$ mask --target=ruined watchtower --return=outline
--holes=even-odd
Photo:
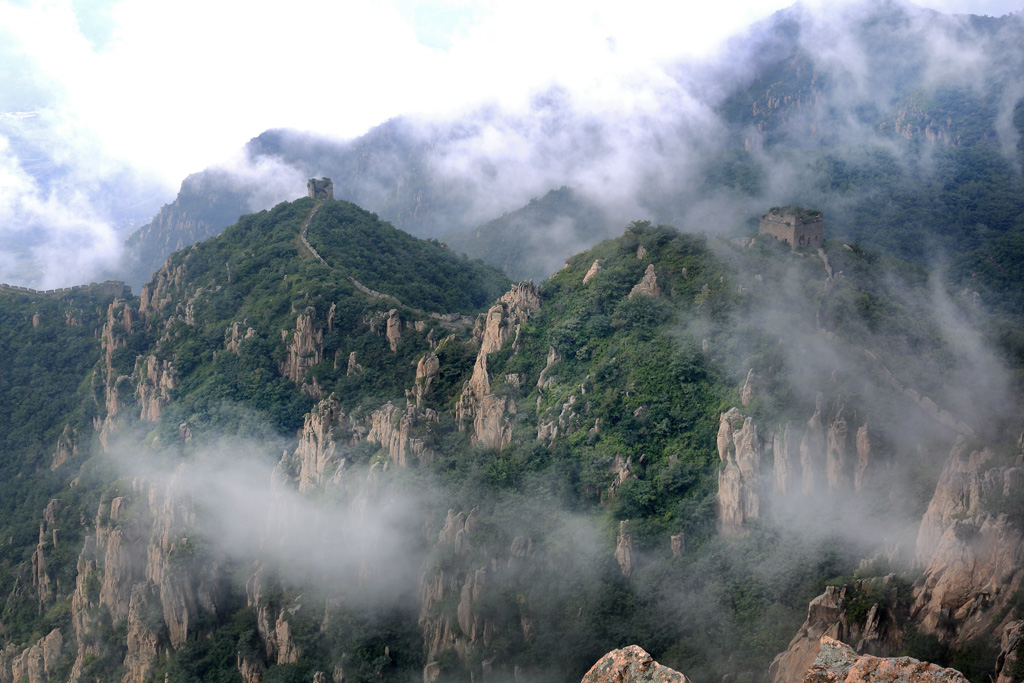
[[[308,197],[316,199],[322,199],[333,200],[333,183],[331,179],[325,177],[320,179],[316,179],[312,178],[308,180],[307,185]]]
[[[771,235],[777,239],[789,243],[793,250],[807,247],[820,248],[823,242],[823,213],[815,209],[807,209],[797,206],[788,205],[780,208],[774,207],[761,217],[759,233]]]

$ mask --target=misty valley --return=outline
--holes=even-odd
[[[640,122],[590,117],[555,88],[516,116],[493,107],[442,123],[396,118],[347,143],[284,129],[263,132],[243,149],[245,168],[210,168],[185,178],[177,197],[125,241],[121,260],[75,286],[44,290],[45,272],[0,290],[0,683],[189,682],[659,683],[832,683],[862,681],[1020,683],[1024,676],[1024,18],[953,16],[880,0],[853,4],[832,18],[797,5],[749,28],[719,61],[678,66],[677,78],[701,98],[664,104],[664,117]]]

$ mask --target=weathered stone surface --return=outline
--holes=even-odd
[[[775,492],[784,498],[793,492],[799,470],[799,464],[795,438],[791,426],[787,424],[780,430],[776,431],[773,435],[773,442],[772,446]]]
[[[586,285],[602,268],[599,260],[595,260],[592,264],[588,271],[585,275],[583,279],[583,284]]]
[[[492,394],[487,365],[487,356],[503,347],[507,341],[518,334],[519,327],[540,305],[539,291],[531,282],[516,284],[478,321],[475,333],[480,338],[480,348],[471,378],[464,387],[456,408],[456,416],[460,429],[465,429],[466,423],[472,421],[473,441],[495,449],[503,448],[511,442],[512,422],[516,413],[515,401],[509,396]]]
[[[720,426],[717,439],[717,444],[720,460],[725,464],[719,471],[719,487],[717,501],[719,530],[724,534],[744,534],[744,522],[756,519],[760,516],[760,474],[761,446],[756,425],[750,418],[744,418],[735,407],[720,416]]]
[[[650,655],[636,644],[610,652],[603,657],[584,675],[581,683],[687,683],[688,679],[684,675],[653,660]]]
[[[296,384],[301,384],[311,368],[323,359],[323,332],[316,323],[316,310],[310,306],[296,318],[296,329],[290,333],[282,329],[282,339],[287,342],[287,354],[280,367],[281,374]]]
[[[394,465],[405,467],[411,457],[424,461],[430,460],[434,455],[433,451],[426,447],[422,439],[412,436],[412,431],[417,421],[437,422],[437,414],[432,410],[428,409],[421,413],[415,410],[415,406],[410,410],[403,411],[389,402],[370,415],[370,427],[366,440],[379,444],[388,450],[389,458]]]
[[[842,618],[845,605],[846,589],[829,585],[824,593],[810,602],[808,609],[808,615],[803,625],[785,651],[776,656],[769,667],[769,677],[772,683],[797,683],[803,680],[804,674],[814,662],[820,647],[820,639],[824,636],[838,638],[842,636]]]
[[[312,490],[323,484],[325,477],[333,474],[335,470],[342,467],[343,460],[337,452],[336,432],[339,440],[351,427],[336,395],[332,394],[319,402],[306,416],[298,445],[292,457],[297,465],[299,491],[306,492]]]
[[[162,408],[170,402],[172,393],[178,386],[177,375],[170,361],[166,360],[160,361],[153,355],[140,359],[136,364],[135,375],[137,379],[136,394],[140,408],[140,419],[155,422],[159,421]]]
[[[884,658],[867,655],[859,655],[847,645],[829,637],[822,637],[819,653],[804,679],[804,683],[967,683],[966,677],[956,669],[944,668],[908,657]]]
[[[78,454],[78,434],[76,429],[73,429],[70,425],[66,425],[58,439],[56,447],[52,457],[50,469],[54,471],[66,462],[72,456]]]
[[[243,341],[256,335],[255,330],[248,326],[243,334],[242,327],[243,323],[235,322],[225,330],[225,349],[235,354],[239,354],[241,345]]]
[[[979,637],[1000,624],[992,623],[992,615],[1003,613],[1010,597],[1024,586],[1024,531],[1001,509],[1011,509],[1024,491],[1024,468],[1006,466],[989,468],[993,455],[988,449],[969,452],[961,441],[951,452],[922,521],[917,540],[915,562],[924,572],[924,577],[915,594],[914,616],[920,630],[934,633],[946,642]]]
[[[397,309],[391,309],[388,313],[386,324],[385,336],[388,341],[390,350],[397,353],[397,348],[401,338],[401,320]]]
[[[997,659],[994,679],[996,683],[1013,683],[1020,680],[1018,672],[1024,653],[1024,621],[1014,621],[1006,625],[1001,633],[1000,653]]]
[[[861,491],[866,482],[866,478],[871,462],[872,451],[868,429],[868,425],[865,424],[858,428],[855,440],[857,455],[858,456],[854,474],[854,488],[857,492]]]
[[[414,386],[412,395],[416,408],[421,408],[425,397],[429,392],[432,384],[439,374],[440,366],[439,357],[432,351],[426,354],[418,360]]]
[[[755,375],[752,367],[748,372],[743,386],[740,391],[740,396],[741,402],[744,407],[747,407],[753,398],[754,394],[753,385]]]
[[[823,394],[819,393],[816,399],[816,408],[814,413],[807,423],[805,432],[799,447],[802,481],[802,493],[807,494],[813,494],[818,492],[822,483],[822,477],[821,470],[825,444],[824,425],[822,415],[824,404]]]
[[[127,653],[124,661],[125,671],[122,679],[123,683],[143,683],[156,664],[161,650],[160,636],[150,626],[149,614],[163,612],[157,596],[149,584],[139,583],[132,588],[128,617],[127,640]]]
[[[847,461],[846,457],[848,426],[846,421],[842,416],[841,406],[836,412],[836,417],[829,423],[826,435],[826,481],[829,489],[833,491],[846,491],[849,487],[849,479],[847,473]]]
[[[657,279],[653,264],[649,264],[641,281],[634,286],[628,296],[631,300],[636,295],[644,295],[654,297],[660,296],[661,291],[657,283]]]
[[[635,568],[633,557],[634,552],[632,535],[629,530],[629,524],[628,520],[622,520],[620,524],[614,556],[620,567],[620,570],[624,578],[628,580],[632,578]]]

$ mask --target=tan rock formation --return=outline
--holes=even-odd
[[[69,425],[65,425],[64,429],[58,438],[56,447],[52,457],[50,469],[54,471],[66,462],[72,456],[78,454],[78,432]]]
[[[194,542],[190,542],[187,533],[195,524],[195,514],[179,471],[166,486],[158,487],[137,479],[125,494],[101,504],[95,520],[94,533],[87,537],[78,561],[78,573],[71,608],[77,651],[70,679],[79,681],[89,658],[106,656],[95,633],[104,623],[116,626],[126,622],[129,646],[125,661],[127,681],[139,681],[146,676],[165,647],[180,648],[187,640],[190,622],[203,613],[216,612],[221,586],[220,568],[196,556]],[[162,617],[168,635],[157,635],[152,622]]]
[[[628,296],[630,299],[639,294],[654,297],[660,296],[661,291],[657,283],[656,275],[653,264],[649,264],[641,281],[634,286]]]
[[[246,339],[248,339],[256,335],[256,331],[251,327],[247,327],[243,335],[242,326],[245,323],[235,322],[225,330],[225,350],[239,355],[241,343]]]
[[[619,566],[623,577],[630,581],[635,570],[633,555],[634,551],[632,535],[629,530],[629,524],[628,520],[622,520],[620,524],[614,556]]]
[[[760,465],[762,454],[756,426],[750,418],[744,418],[736,407],[721,415],[717,443],[720,460],[725,464],[719,471],[719,486],[717,500],[719,530],[724,534],[744,534],[744,522],[756,519],[760,516]]]
[[[752,367],[748,372],[743,386],[740,391],[740,396],[741,402],[744,407],[748,406],[754,395],[753,386],[755,375]]]
[[[320,486],[338,469],[343,467],[344,459],[338,454],[335,434],[342,435],[348,432],[351,426],[335,394],[331,395],[322,400],[306,415],[298,445],[292,457],[298,471],[298,484],[300,492],[307,492]]]
[[[1002,631],[1000,643],[1000,653],[997,659],[994,679],[994,683],[1013,683],[1020,680],[1020,667],[1024,659],[1024,621],[1014,621],[1006,625]]]
[[[967,683],[966,676],[954,669],[947,669],[908,657],[884,658],[867,655],[859,655],[847,645],[829,637],[823,637],[816,659],[804,678],[804,683],[891,683],[896,680],[905,683]]]
[[[426,354],[418,361],[412,397],[416,408],[421,408],[425,397],[429,392],[433,382],[439,374],[440,364],[438,357],[432,350]]]
[[[611,652],[602,657],[584,676],[581,683],[687,683],[688,679],[682,674],[657,662],[639,646],[632,645]]]
[[[816,400],[816,408],[814,413],[807,423],[805,432],[799,447],[802,478],[802,493],[807,494],[819,493],[822,483],[822,461],[824,457],[825,439],[822,413],[824,405],[823,395],[819,393]]]
[[[595,260],[585,275],[582,281],[584,285],[588,284],[589,282],[602,268],[599,260]]]
[[[159,421],[162,408],[170,402],[172,393],[178,386],[178,381],[176,373],[169,360],[158,360],[155,355],[150,355],[143,360],[141,356],[137,362],[134,375],[137,379],[136,396],[141,409],[140,418],[148,421],[155,422]]]
[[[947,642],[978,637],[1001,625],[992,623],[992,615],[1003,613],[1011,595],[1024,587],[1024,532],[1020,525],[1019,501],[1024,491],[1024,469],[1007,466],[988,468],[994,454],[987,449],[969,452],[961,441],[953,449],[941,475],[932,499],[922,521],[917,540],[915,562],[924,572],[924,578],[915,594],[914,619],[922,630],[934,633]],[[1016,513],[1018,521],[1012,520],[1008,512]]]
[[[674,557],[680,557],[686,549],[685,538],[685,534],[679,533],[681,534],[675,534],[670,536],[670,548]]]
[[[429,422],[436,422],[438,418],[433,410],[427,409],[421,414],[414,409],[403,411],[389,402],[370,416],[370,429],[366,436],[367,440],[378,444],[387,449],[391,463],[404,468],[411,457],[428,462],[434,455],[433,451],[426,447],[423,440],[412,436],[413,429],[418,420]]]
[[[323,332],[316,323],[316,312],[314,308],[309,307],[297,317],[295,331],[290,333],[284,330],[280,333],[287,346],[287,354],[280,367],[281,374],[296,384],[301,384],[311,368],[323,359]]]
[[[19,653],[12,645],[0,653],[0,680],[4,683],[19,683],[23,681],[30,683],[47,683],[50,679],[50,674],[60,657],[63,647],[63,638],[59,629],[54,629],[50,633]]]
[[[363,366],[356,361],[356,352],[353,351],[349,354],[347,366],[346,376],[352,377],[350,376],[361,374],[364,370]]]
[[[846,456],[848,425],[846,421],[842,416],[842,408],[840,407],[837,412],[836,417],[829,423],[826,435],[826,449],[825,453],[826,475],[826,481],[829,489],[833,491],[844,491],[849,489],[849,479],[847,473],[847,461]]]
[[[487,356],[503,347],[508,340],[518,334],[519,327],[540,305],[539,291],[531,282],[517,284],[507,293],[478,321],[476,334],[480,337],[480,348],[471,378],[465,385],[456,408],[456,416],[460,429],[464,429],[467,422],[472,422],[473,441],[490,448],[501,449],[511,442],[513,417],[516,413],[515,401],[509,395],[492,395],[487,366]]]
[[[868,425],[864,424],[857,430],[855,442],[858,457],[854,473],[854,490],[860,492],[864,486],[871,463],[872,452],[868,429]]]
[[[799,467],[798,454],[796,444],[796,439],[792,432],[791,426],[787,424],[780,430],[776,431],[773,435],[772,443],[775,492],[784,498],[793,492],[798,481]]]
[[[124,661],[125,671],[122,683],[143,683],[155,666],[161,651],[161,638],[152,628],[150,615],[163,613],[157,596],[150,585],[139,583],[132,587],[128,617],[127,640],[127,653]]]
[[[397,352],[397,348],[401,338],[401,321],[397,309],[389,310],[386,322],[386,329],[385,336],[388,341],[390,349],[393,353]]]
[[[805,673],[814,662],[820,647],[820,639],[824,636],[836,638],[843,636],[841,619],[845,606],[846,588],[829,586],[823,594],[812,600],[809,606],[807,619],[786,650],[775,657],[769,668],[769,676],[772,683],[797,683],[803,679]]]

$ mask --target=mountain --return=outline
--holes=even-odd
[[[537,279],[573,253],[613,234],[612,227],[640,217],[690,230],[741,235],[765,207],[799,203],[817,206],[829,216],[833,234],[929,267],[937,252],[952,257],[1016,230],[1024,210],[1020,171],[1024,105],[1017,83],[1023,66],[1021,17],[950,16],[889,0],[844,4],[827,13],[799,5],[779,12],[732,39],[715,61],[674,64],[665,96],[646,112],[601,117],[578,108],[570,95],[555,88],[537,96],[521,114],[488,107],[444,121],[394,118],[352,141],[339,142],[286,130],[266,131],[246,145],[243,164],[231,170],[207,170],[183,184],[181,197],[129,240],[130,283],[136,290],[172,250],[217,233],[244,211],[267,208],[290,196],[286,189],[309,177],[332,176],[338,197],[358,203],[411,234],[460,243],[458,248]],[[560,187],[571,187],[575,202],[590,204],[552,212]],[[513,247],[518,257],[487,245],[492,241]],[[471,246],[475,232],[496,234]],[[517,263],[538,264],[524,272]]]
[[[615,228],[598,204],[566,186],[533,200],[525,206],[471,230],[446,234],[441,237],[452,249],[499,267],[513,279],[542,281],[563,266],[566,255],[592,245],[599,236],[610,236]]]
[[[577,254],[545,282],[510,284],[497,270],[400,231],[349,202],[306,197],[242,218],[219,236],[175,252],[135,298],[114,285],[65,293],[5,292],[0,297],[8,343],[3,399],[12,417],[2,460],[9,471],[4,536],[1,676],[11,680],[316,680],[580,678],[605,651],[640,641],[658,660],[696,679],[779,679],[779,666],[816,628],[942,664],[957,663],[979,682],[1015,655],[994,645],[1018,621],[1020,453],[1020,358],[999,344],[1001,326],[1020,329],[1017,320],[940,285],[921,267],[831,238],[820,252],[795,252],[771,238],[708,238],[637,220],[620,236]],[[950,585],[955,562],[976,572]],[[820,593],[839,606],[822,613]]]

